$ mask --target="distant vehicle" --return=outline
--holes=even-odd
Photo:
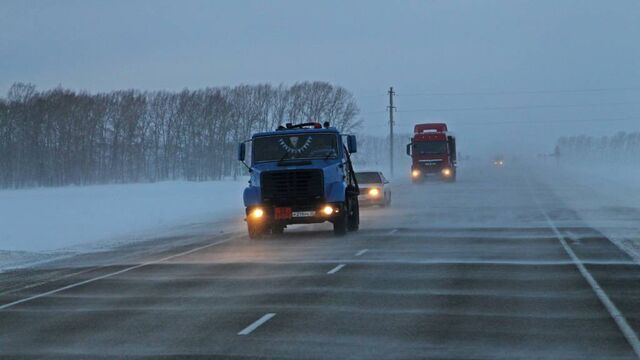
[[[413,182],[421,182],[428,176],[439,176],[442,180],[453,182],[456,180],[457,165],[456,154],[456,138],[452,133],[448,132],[447,125],[443,123],[427,123],[425,124],[416,124],[414,128],[414,133],[410,143],[406,147],[407,155],[412,157],[411,177]]]
[[[360,190],[359,201],[360,205],[379,205],[383,207],[389,206],[391,202],[391,190],[389,186],[389,182],[380,171],[367,171],[363,172],[357,172],[356,176]]]
[[[281,234],[288,225],[293,224],[332,222],[335,235],[343,235],[349,231],[356,231],[359,227],[359,187],[352,165],[350,154],[357,152],[356,139],[354,135],[345,135],[325,122],[324,127],[318,123],[304,123],[304,124],[280,126],[274,131],[254,134],[251,139],[240,144],[238,150],[238,159],[249,168],[250,174],[249,186],[244,190],[244,200],[249,237],[254,239],[268,233]],[[251,165],[244,162],[247,142],[251,144]]]
[[[500,167],[504,166],[504,160],[502,156],[500,155],[499,155],[494,158],[494,165],[498,167]]]

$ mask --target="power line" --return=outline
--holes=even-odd
[[[626,117],[604,118],[571,119],[552,119],[544,118],[546,119],[516,120],[480,121],[476,119],[449,119],[448,121],[453,124],[459,124],[466,126],[470,125],[475,126],[481,126],[489,124],[550,124],[548,123],[556,124],[590,122],[612,122],[625,121],[640,120],[640,115],[636,115],[634,116]]]
[[[579,89],[557,90],[533,90],[511,91],[479,91],[457,92],[421,92],[417,93],[397,94],[397,96],[404,97],[427,96],[461,96],[484,95],[507,95],[530,94],[552,94],[575,93],[592,93],[620,91],[622,92],[627,91],[640,91],[640,87],[623,87],[619,88],[593,88]]]
[[[537,109],[548,108],[572,108],[589,107],[610,106],[636,104],[640,104],[640,102],[613,102],[611,103],[587,104],[553,104],[533,105],[511,106],[474,107],[446,108],[434,108],[412,109],[403,110],[397,111],[402,113],[421,112],[442,112],[465,111],[486,111],[509,110]]]

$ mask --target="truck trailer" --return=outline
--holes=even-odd
[[[412,158],[411,173],[411,178],[414,183],[422,182],[428,177],[438,177],[444,181],[453,182],[456,180],[457,167],[456,154],[456,139],[454,135],[448,131],[446,123],[425,123],[425,124],[415,124],[413,136],[410,143],[406,145],[406,153]]]

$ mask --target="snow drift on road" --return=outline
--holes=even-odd
[[[43,253],[54,253],[58,256],[96,246],[108,246],[110,240],[131,235],[131,241],[141,234],[157,232],[176,226],[201,221],[210,221],[218,217],[242,216],[242,190],[247,183],[243,181],[196,182],[167,182],[148,184],[104,185],[80,187],[46,188],[0,191],[0,266],[27,260],[37,261],[43,258]]]

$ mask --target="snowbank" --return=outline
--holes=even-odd
[[[243,216],[242,190],[247,183],[243,181],[197,182],[166,182],[150,184],[106,185],[80,187],[46,188],[0,191],[0,267],[3,260],[34,257],[33,252],[67,252],[71,248],[76,251],[90,245],[135,233],[150,232],[199,221],[209,221],[218,217]]]

